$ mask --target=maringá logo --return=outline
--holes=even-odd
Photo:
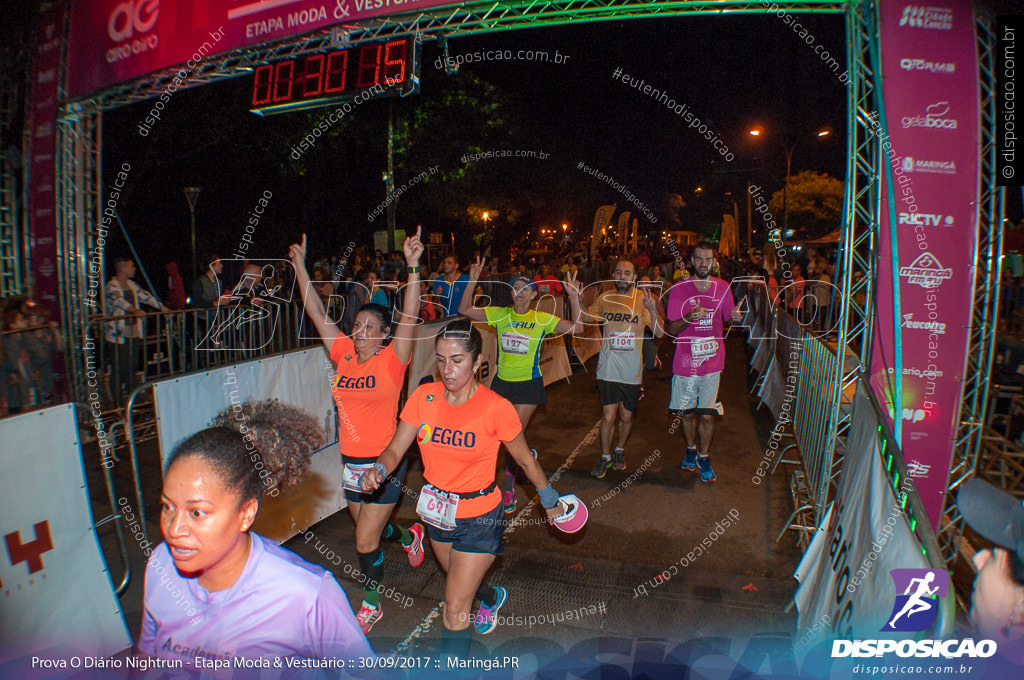
[[[939,569],[894,569],[889,572],[894,581],[896,594],[894,605],[886,624],[880,629],[884,632],[921,632],[931,626],[935,619],[939,603],[939,597],[946,597],[949,585],[949,572]]]

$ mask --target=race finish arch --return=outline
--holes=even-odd
[[[169,92],[245,75],[268,62],[319,55],[341,48],[411,38],[417,43],[480,33],[579,22],[667,16],[740,13],[828,13],[845,15],[847,28],[848,114],[848,158],[838,279],[842,299],[835,370],[825,379],[832,382],[824,465],[811,490],[816,521],[821,521],[829,499],[835,437],[847,434],[852,418],[842,396],[871,365],[876,332],[889,341],[886,367],[893,369],[877,387],[896,416],[894,430],[904,448],[915,442],[908,434],[918,407],[905,393],[904,368],[920,368],[904,358],[913,324],[928,320],[928,309],[917,309],[919,298],[900,300],[915,285],[953,277],[971,292],[957,301],[966,329],[956,344],[946,338],[940,347],[953,374],[945,393],[958,397],[936,407],[935,420],[946,425],[928,430],[929,463],[941,500],[929,512],[946,560],[954,558],[962,524],[952,498],[956,488],[976,467],[986,406],[985,395],[993,351],[1004,193],[994,181],[994,16],[976,16],[969,0],[929,0],[926,7],[893,2],[807,0],[803,2],[587,0],[568,2],[449,2],[445,0],[280,0],[245,3],[228,0],[172,3],[155,0],[78,0],[67,13],[65,63],[52,67],[63,15],[57,10],[43,17],[34,83],[44,95],[48,86],[59,91],[49,120],[43,99],[33,107],[33,159],[50,153],[50,167],[33,165],[33,181],[51,191],[31,195],[32,237],[41,249],[31,258],[38,290],[62,303],[61,315],[68,331],[80,338],[85,328],[84,310],[74,303],[87,295],[89,260],[103,231],[102,112],[133,102],[159,99]],[[898,175],[905,165],[892,166],[886,136],[904,120],[921,118],[923,135],[934,117],[959,120],[980,145],[968,165],[928,189],[957,196],[958,205],[919,210],[923,215],[956,214],[959,228],[967,227],[971,245],[955,267],[938,257],[922,260],[904,244],[894,192],[901,186]],[[883,77],[895,77],[903,66],[899,43],[944,45],[954,34],[966,62],[956,64],[957,88],[947,94],[933,73],[905,73],[917,93],[889,103],[883,95]],[[81,356],[72,356],[71,376],[80,393],[84,370]],[[876,283],[882,268],[907,285],[886,288]],[[42,265],[50,256],[57,265],[54,272]],[[965,199],[977,202],[972,210],[963,206]],[[910,408],[910,426],[900,417]]]

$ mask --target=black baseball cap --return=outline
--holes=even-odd
[[[1024,503],[989,482],[975,478],[964,483],[958,492],[957,503],[964,520],[975,531],[984,538],[1016,555],[1024,563]]]

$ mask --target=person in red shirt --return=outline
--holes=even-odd
[[[411,394],[403,410],[394,437],[362,479],[362,488],[370,492],[386,480],[399,466],[414,439],[418,444],[423,461],[425,483],[416,510],[428,525],[428,532],[436,557],[448,577],[445,585],[442,647],[448,655],[462,656],[469,650],[470,612],[474,596],[482,602],[472,624],[479,634],[489,634],[497,625],[497,612],[509,599],[506,588],[488,585],[483,581],[496,556],[502,554],[503,518],[501,495],[493,478],[499,447],[503,443],[537,489],[540,501],[552,521],[560,514],[557,492],[550,486],[538,462],[532,457],[513,404],[479,383],[475,376],[482,363],[482,336],[467,318],[448,323],[434,339],[440,382],[423,384]]]
[[[401,542],[414,568],[423,562],[423,526],[417,523],[406,529],[390,522],[390,517],[401,494],[406,468],[401,466],[388,484],[372,493],[363,493],[358,483],[361,476],[375,461],[396,430],[398,403],[411,354],[417,320],[416,314],[403,315],[390,344],[386,344],[391,334],[391,317],[387,308],[373,303],[364,304],[356,314],[351,337],[345,335],[327,318],[321,299],[313,289],[305,266],[306,238],[304,233],[301,244],[293,244],[289,252],[307,315],[314,323],[337,369],[331,380],[332,393],[337,405],[339,428],[339,446],[344,464],[344,488],[349,510],[356,523],[356,549],[361,571],[367,578],[363,603],[357,617],[365,634],[381,616],[380,595],[384,556],[380,546],[380,538]],[[419,310],[419,259],[424,249],[418,228],[416,235],[406,239],[404,245],[409,281],[405,288],[403,310]]]
[[[537,292],[537,297],[543,297],[546,295],[560,295],[563,291],[562,283],[551,273],[549,264],[545,263],[540,266],[540,274],[533,276],[534,288]]]

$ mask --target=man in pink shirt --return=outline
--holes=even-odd
[[[707,241],[701,241],[695,247],[692,255],[693,277],[676,283],[671,289],[666,307],[667,334],[675,339],[672,388],[669,410],[683,412],[683,431],[687,449],[681,468],[690,471],[700,469],[702,481],[708,483],[717,480],[709,459],[709,451],[717,409],[719,380],[724,364],[725,353],[723,327],[729,323],[739,323],[742,319],[742,312],[736,309],[729,284],[723,280],[710,275],[715,259],[715,245]]]

